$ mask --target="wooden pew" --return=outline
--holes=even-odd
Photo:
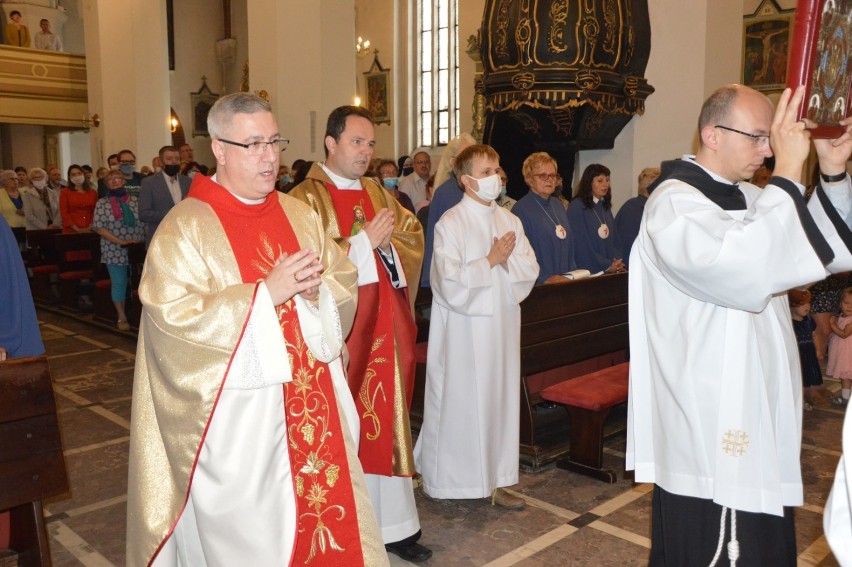
[[[569,454],[569,419],[563,407],[544,409],[536,406],[545,401],[541,396],[542,389],[566,380],[628,361],[627,274],[614,274],[588,279],[536,287],[521,305],[521,369],[520,452],[521,464],[534,471]],[[425,387],[425,362],[418,361],[411,412],[412,429],[418,431],[422,422],[423,398]],[[431,293],[421,290],[415,303],[415,312],[422,314]],[[421,317],[418,321],[418,341],[426,341],[428,337],[428,322]],[[617,422],[625,415],[616,409],[610,419]]]
[[[53,291],[59,270],[57,253],[54,243],[54,237],[62,231],[59,229],[44,229],[40,230],[30,230],[26,232],[28,251],[26,258],[26,264],[32,275],[31,286],[34,302],[48,304],[54,302],[54,297],[58,298],[58,291]]]
[[[603,276],[576,281],[536,287],[521,306],[521,411],[520,440],[521,462],[534,470],[567,454],[569,448],[568,421],[564,409],[543,410],[536,406],[544,401],[540,394],[545,387],[627,361],[629,337],[628,331],[627,283],[628,275],[624,273]],[[612,416],[619,418],[619,412],[614,412]]]
[[[78,311],[80,307],[81,282],[88,281],[93,290],[95,275],[95,267],[99,265],[100,243],[100,236],[92,232],[82,232],[84,233],[58,234],[54,236],[54,244],[59,256],[58,263],[58,277],[61,306],[72,311]]]
[[[0,511],[10,510],[9,548],[17,552],[17,565],[22,566],[51,565],[51,561],[42,505],[44,499],[65,493],[69,490],[56,413],[56,407],[47,360],[45,356],[13,359],[0,363]]]

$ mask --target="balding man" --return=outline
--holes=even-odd
[[[427,203],[429,198],[426,188],[426,184],[431,172],[431,159],[428,153],[422,151],[416,153],[413,157],[413,163],[414,171],[409,175],[402,178],[399,184],[399,191],[408,195],[415,207],[415,212]]]

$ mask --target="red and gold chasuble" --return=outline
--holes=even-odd
[[[410,411],[416,363],[413,347],[416,341],[416,328],[408,302],[408,289],[395,289],[378,253],[373,251],[374,259],[377,264],[378,283],[358,286],[358,305],[352,329],[346,341],[350,357],[347,372],[348,381],[361,419],[359,457],[365,473],[394,476],[394,461],[400,459],[394,448],[395,402],[397,384],[403,384],[404,412]],[[341,235],[356,235],[364,223],[373,219],[375,212],[368,193],[363,190],[340,190],[330,183],[325,183],[334,206]],[[402,272],[402,266],[396,268]]]
[[[364,564],[363,554],[350,472],[332,380],[328,366],[314,358],[303,339],[294,298],[276,308],[287,349],[293,380],[284,385],[284,409],[291,469],[297,505],[297,532],[291,565],[331,566]],[[301,248],[291,225],[279,203],[277,191],[272,193],[261,205],[244,205],[221,186],[212,182],[194,188],[192,196],[209,204],[217,214],[232,248],[244,283],[254,283],[264,279],[282,253],[293,254]]]

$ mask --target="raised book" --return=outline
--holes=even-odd
[[[835,138],[841,135],[845,129],[838,122],[852,113],[850,94],[852,90],[852,10],[852,0],[798,0],[796,10],[787,74],[787,86],[794,89],[801,85],[806,85],[806,93],[797,118],[808,118],[817,126],[810,131],[815,138]]]

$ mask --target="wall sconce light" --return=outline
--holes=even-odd
[[[364,40],[360,35],[357,38],[355,49],[356,53],[356,57],[362,58],[366,56],[374,50],[370,46],[371,44],[369,40]]]
[[[170,130],[172,133],[176,132],[178,127],[179,123],[176,117],[173,115],[170,120]]]
[[[83,115],[83,117],[81,120],[83,127],[88,128],[92,126],[97,127],[100,125],[101,120],[99,114],[93,114],[90,119],[87,115]]]
[[[353,102],[354,106],[361,106],[361,99],[359,96],[355,96]]]

